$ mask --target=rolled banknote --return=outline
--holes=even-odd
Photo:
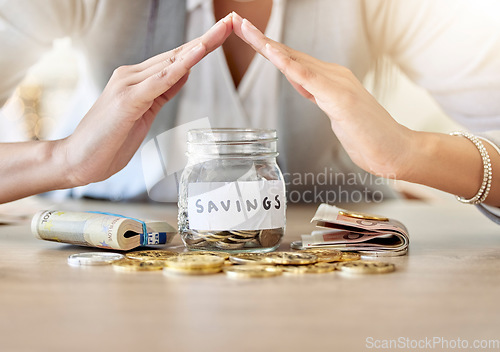
[[[164,244],[170,242],[177,231],[170,225],[163,221],[135,219],[115,214],[92,212],[73,212],[50,210],[44,210],[34,214],[31,225],[32,232],[38,239],[67,243],[77,245],[122,250],[127,250],[135,248],[141,245],[151,245]]]
[[[317,210],[311,222],[315,222],[318,227],[326,228],[327,229],[314,231],[309,235],[302,235],[302,248],[328,247],[348,251],[357,251],[370,252],[374,255],[390,255],[391,253],[395,256],[406,254],[409,244],[409,233],[405,226],[399,221],[379,216],[348,211],[336,207],[331,205],[321,204]]]

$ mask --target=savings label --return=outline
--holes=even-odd
[[[213,182],[189,183],[188,188],[188,211],[189,225],[191,229],[220,231],[231,230],[254,230],[278,228],[284,227],[286,206],[284,185],[282,181],[274,180],[261,180],[257,181]]]

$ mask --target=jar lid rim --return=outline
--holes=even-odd
[[[196,128],[188,131],[189,133],[193,132],[209,132],[213,133],[232,132],[245,132],[266,133],[276,133],[276,129],[252,128]]]
[[[220,144],[229,145],[240,145],[262,143],[275,143],[278,139],[276,130],[268,129],[223,128],[217,128],[211,129],[202,128],[198,129],[193,129],[188,131],[187,143],[191,145],[211,145],[215,144],[222,145]]]
[[[273,142],[277,141],[277,138],[267,138],[265,139],[257,139],[235,140],[228,140],[206,141],[188,141],[189,144],[200,145],[210,145],[217,144],[236,145],[240,145],[251,144],[267,142]]]

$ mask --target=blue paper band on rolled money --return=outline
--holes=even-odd
[[[149,233],[147,231],[147,227],[146,222],[139,219],[126,216],[119,214],[110,213],[106,212],[91,211],[87,211],[88,213],[92,213],[106,215],[113,216],[130,219],[138,222],[142,225],[143,233],[140,234],[140,242],[143,246],[155,244],[165,244],[167,241],[167,237],[165,232]]]
[[[148,233],[147,236],[147,244],[151,245],[162,244],[166,244],[167,240],[167,233],[165,232],[159,232],[155,233]]]

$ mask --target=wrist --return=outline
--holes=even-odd
[[[3,143],[0,149],[0,160],[2,160],[2,165],[0,168],[0,203],[7,202],[37,194],[55,190],[73,187],[77,185],[68,175],[70,175],[64,153],[63,140],[59,141],[35,141],[11,143]]]
[[[422,156],[418,154],[425,154],[432,155],[433,143],[431,140],[427,141],[428,136],[420,132],[412,130],[399,124],[400,128],[394,135],[398,137],[397,142],[393,147],[396,152],[391,157],[387,159],[387,163],[383,169],[382,173],[378,172],[377,174],[384,177],[392,179],[414,182],[413,180],[420,169],[415,160],[421,160]]]
[[[395,169],[395,173],[398,180],[406,181],[416,183],[422,183],[422,179],[425,179],[429,164],[429,160],[432,160],[442,149],[440,146],[441,141],[438,134],[411,130],[407,128],[406,142],[400,154],[401,156]]]
[[[469,140],[463,137],[437,133],[423,132],[414,132],[408,148],[406,165],[398,175],[398,179],[432,187],[466,199],[474,198],[483,183],[484,173],[483,160],[477,147]],[[490,193],[487,200],[488,204],[496,204],[500,201],[497,192],[498,186],[493,181]],[[486,148],[492,158],[493,175],[498,168],[499,158],[490,150],[491,146],[487,145]]]
[[[62,140],[47,141],[48,145],[47,146],[48,153],[50,157],[50,165],[52,166],[52,170],[55,170],[55,178],[58,179],[56,188],[61,189],[72,188],[85,185],[86,184],[77,178],[74,174],[74,166],[73,168],[69,159],[68,161],[67,139],[60,139]]]

